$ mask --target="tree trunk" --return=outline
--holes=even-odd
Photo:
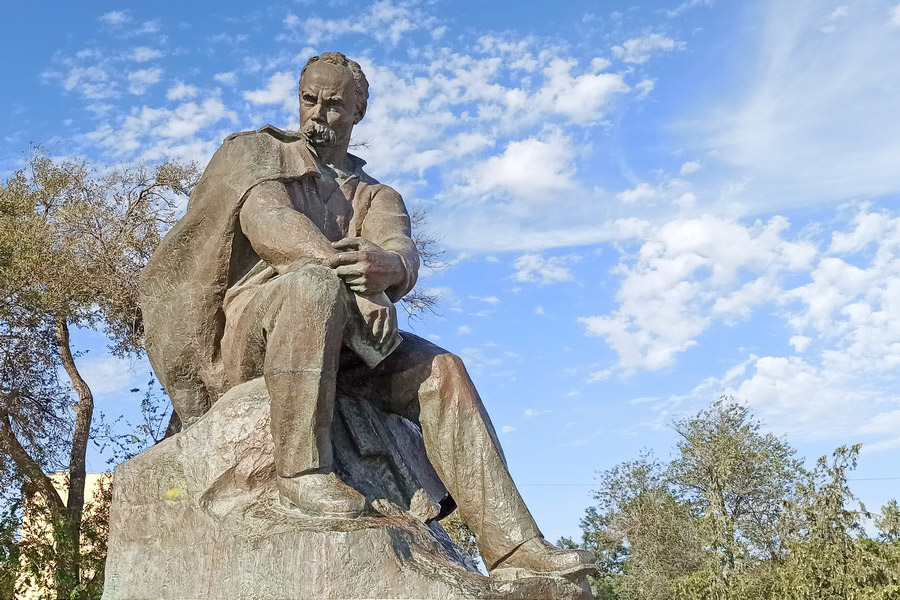
[[[73,406],[75,421],[68,469],[69,473],[68,494],[62,526],[63,531],[59,537],[61,549],[59,562],[56,569],[56,591],[58,600],[68,600],[80,580],[80,556],[81,524],[84,507],[86,472],[86,453],[89,440],[94,405],[92,392],[80,374],[75,364],[70,345],[68,324],[64,316],[56,319],[56,337],[62,364],[79,398],[79,402]]]
[[[164,434],[163,439],[166,439],[182,431],[182,422],[178,414],[173,409],[169,421]]]
[[[52,510],[60,510],[64,507],[61,498],[49,477],[44,473],[40,464],[31,457],[16,437],[9,419],[9,415],[5,407],[0,406],[0,447],[13,461],[20,472],[26,476],[30,488],[41,495]]]

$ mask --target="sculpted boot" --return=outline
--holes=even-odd
[[[495,565],[490,571],[491,577],[504,580],[517,579],[527,577],[545,577],[549,576],[562,577],[573,580],[581,578],[598,570],[594,557],[588,552],[581,550],[560,550],[540,537],[535,537],[521,545],[508,556]]]
[[[357,518],[365,512],[365,498],[357,491],[339,479],[332,471],[331,473],[308,473],[288,478],[278,476],[277,481],[280,503],[287,508],[295,508],[310,516],[341,518]]]

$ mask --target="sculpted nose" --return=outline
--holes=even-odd
[[[313,109],[312,118],[317,121],[323,120],[324,110],[323,103],[320,101],[316,103]]]

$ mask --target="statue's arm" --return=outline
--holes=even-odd
[[[361,232],[363,237],[376,244],[386,251],[399,255],[404,267],[405,275],[400,282],[386,289],[386,293],[391,300],[395,302],[412,290],[417,280],[420,258],[416,247],[411,237],[411,225],[410,218],[400,194],[388,186],[380,186],[374,194],[370,206],[363,223]]]
[[[280,273],[290,271],[295,263],[302,260],[314,259],[326,261],[338,253],[326,238],[305,215],[294,208],[283,183],[276,181],[266,181],[255,186],[250,192],[240,212],[240,225],[243,232],[258,255]]]

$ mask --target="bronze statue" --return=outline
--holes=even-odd
[[[395,304],[415,286],[420,259],[410,235],[410,220],[400,194],[363,172],[364,161],[347,152],[352,129],[365,116],[369,86],[359,65],[338,52],[310,58],[302,71],[299,84],[301,131],[291,133],[270,126],[228,137],[211,161],[190,200],[186,214],[166,237],[143,274],[142,295],[148,355],[184,424],[189,427],[228,389],[263,375],[270,399],[278,493],[282,504],[309,515],[354,519],[368,512],[365,498],[335,475],[330,438],[336,391],[345,389],[421,426],[427,456],[476,536],[482,556],[493,576],[582,575],[592,568],[587,552],[558,550],[543,538],[509,474],[495,431],[460,358],[414,335],[398,332]]]

